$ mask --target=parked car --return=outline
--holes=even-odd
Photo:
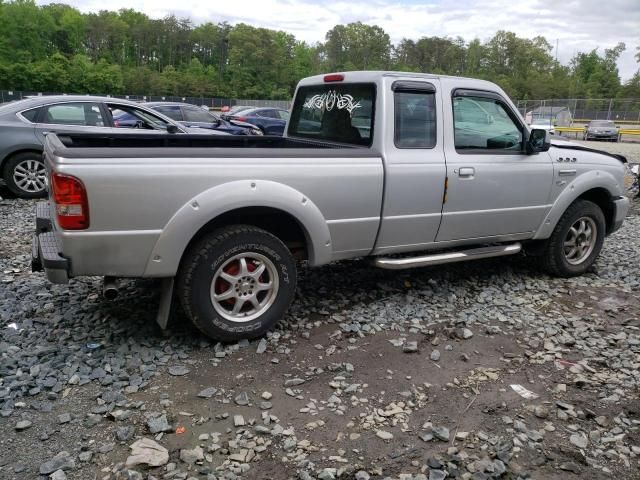
[[[265,135],[283,135],[284,129],[289,117],[289,112],[283,109],[267,107],[262,107],[258,108],[252,108],[240,110],[233,113],[228,114],[226,118],[237,121],[248,122],[260,128]]]
[[[236,105],[232,107],[225,106],[227,107],[222,107],[222,116],[226,118],[227,117],[236,114],[243,110],[248,110],[254,108],[256,108],[252,106]]]
[[[150,277],[163,279],[157,321],[165,328],[175,290],[186,314],[204,335],[227,341],[262,335],[281,319],[295,296],[298,258],[313,267],[338,260],[370,256],[372,265],[387,269],[402,269],[516,254],[522,250],[537,257],[550,273],[566,278],[584,273],[594,264],[607,235],[621,227],[630,204],[624,190],[625,158],[554,138],[543,130],[530,130],[502,89],[488,81],[400,72],[351,72],[306,78],[299,83],[285,136],[206,137],[196,145],[174,143],[173,148],[160,149],[117,138],[93,135],[48,136],[44,156],[52,179],[49,203],[38,203],[33,251],[34,270],[44,269],[50,281],[65,282],[72,276],[105,275],[105,294],[114,295],[118,287],[113,277]]]
[[[263,131],[253,124],[233,119],[228,120],[224,119],[209,111],[190,104],[174,102],[148,102],[145,105],[152,109],[157,111],[188,127],[211,129],[224,132],[235,135],[263,135]]]
[[[548,118],[544,117],[537,116],[532,119],[530,126],[533,128],[540,129],[548,131],[551,135],[555,135],[555,126],[553,123],[553,119],[549,117]]]
[[[599,139],[617,142],[618,140],[618,128],[613,121],[605,120],[592,120],[586,125],[583,137],[584,140],[592,140]]]
[[[59,96],[34,97],[0,105],[0,175],[9,189],[18,197],[27,198],[41,197],[45,194],[46,179],[45,168],[42,158],[42,153],[45,134],[50,133],[64,134],[78,132],[113,132],[123,128],[134,129],[150,133],[225,134],[221,132],[184,127],[166,116],[133,102],[107,97],[81,96]]]

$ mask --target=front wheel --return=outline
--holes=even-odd
[[[260,336],[275,325],[284,315],[294,297],[296,282],[296,269],[295,262],[289,250],[278,238],[266,231],[252,226],[236,225],[218,230],[207,235],[196,244],[185,254],[178,276],[178,292],[183,307],[195,326],[207,336],[216,340],[231,341]]]
[[[559,221],[547,243],[544,259],[547,270],[556,276],[565,277],[577,276],[586,272],[594,263],[601,250],[604,240],[606,224],[603,212],[598,205],[586,200],[577,200],[567,209]]]

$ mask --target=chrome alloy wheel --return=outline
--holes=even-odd
[[[234,256],[221,265],[215,273],[211,283],[210,292],[212,305],[218,314],[227,320],[235,322],[248,322],[258,317],[268,310],[275,301],[278,293],[279,283],[276,267],[270,259],[258,253],[246,252]]]
[[[46,188],[46,170],[44,164],[40,161],[31,159],[27,159],[17,164],[13,172],[13,180],[16,186],[22,190],[29,193],[40,193]]]
[[[582,217],[575,221],[568,231],[563,244],[564,256],[568,263],[572,265],[578,265],[585,261],[591,254],[595,248],[597,236],[597,227],[595,221],[589,217]]]

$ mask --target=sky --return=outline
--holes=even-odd
[[[477,38],[483,41],[490,39],[498,30],[511,30],[521,37],[532,38],[538,35],[544,36],[553,46],[558,42],[557,58],[565,64],[578,52],[599,48],[600,52],[623,41],[627,46],[618,63],[621,79],[628,80],[640,67],[634,57],[640,42],[640,0],[493,0],[458,0],[454,2],[442,0],[326,0],[322,1],[296,0],[146,0],[61,0],[85,12],[96,12],[102,9],[117,10],[121,8],[132,8],[145,13],[153,18],[159,18],[172,13],[180,17],[189,17],[195,24],[226,21],[232,24],[245,23],[260,27],[282,30],[294,34],[296,38],[311,43],[323,41],[327,31],[336,25],[358,21],[382,27],[390,36],[394,44],[403,38],[419,39],[424,36],[461,36],[467,41]],[[50,1],[38,0],[41,5]]]

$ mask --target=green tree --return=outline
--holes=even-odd
[[[2,41],[0,45],[0,58],[13,61],[16,51],[28,51],[32,60],[39,60],[44,58],[54,50],[53,34],[55,30],[53,18],[45,12],[42,8],[37,6],[33,0],[15,0],[11,2],[2,4],[0,20],[0,37]]]
[[[345,25],[336,25],[326,35],[326,42],[324,46],[328,70],[334,71],[349,70],[373,70],[390,68],[391,46],[389,35],[380,27],[367,25],[361,22],[356,22]]]
[[[328,71],[366,69],[388,69],[470,76],[496,81],[514,98],[524,99],[570,97],[610,97],[636,95],[637,75],[622,86],[616,66],[625,44],[600,51],[579,52],[568,67],[552,59],[552,47],[544,37],[522,38],[512,32],[500,31],[487,41],[432,36],[415,39],[404,38],[394,46],[383,28],[358,22],[335,26],[327,32],[325,42],[309,45],[284,32],[242,24],[232,26],[223,22],[194,25],[190,19],[172,15],[154,19],[133,9],[85,14],[62,2],[39,6],[33,0],[0,0],[0,88],[83,93],[116,93],[178,95],[207,95],[283,99],[290,98],[298,81],[303,77]],[[640,62],[639,46],[634,56]]]
[[[86,32],[86,23],[85,16],[76,9],[67,5],[58,3],[54,3],[42,6],[43,13],[51,17],[54,23],[54,29],[51,36],[53,44],[56,50],[65,55],[71,55],[83,49],[83,42]]]
[[[620,87],[620,79],[617,67],[617,61],[620,55],[625,49],[624,43],[620,43],[613,48],[605,50],[604,56],[600,56],[596,49],[586,53],[578,53],[571,61],[572,72],[574,77],[574,96],[590,98],[608,98],[616,96]]]
[[[70,65],[68,59],[62,54],[57,52],[48,59],[39,61],[32,65],[31,71],[33,76],[32,83],[32,88],[41,92],[64,92],[68,91],[70,74],[69,76]]]

